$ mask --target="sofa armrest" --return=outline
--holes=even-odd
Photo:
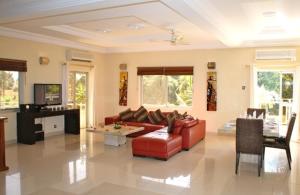
[[[201,140],[205,138],[206,130],[206,121],[204,120],[195,120],[197,121],[192,121],[192,123],[186,124],[185,125],[182,130],[181,134],[183,138],[183,148],[187,150],[190,149],[190,148]]]
[[[113,116],[105,117],[105,125],[113,124],[119,121],[120,121],[120,119],[119,115],[117,115]]]

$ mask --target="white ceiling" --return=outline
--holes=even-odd
[[[0,0],[0,35],[52,43],[76,48],[104,52],[124,52],[133,51],[168,50],[206,48],[215,48],[277,46],[300,45],[300,0],[294,0],[117,0],[16,0]],[[184,36],[184,42],[189,44],[170,44],[171,34],[169,29],[175,29],[176,35]]]

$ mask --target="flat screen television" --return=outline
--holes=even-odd
[[[34,84],[34,104],[37,105],[61,105],[62,103],[62,85],[60,84]]]

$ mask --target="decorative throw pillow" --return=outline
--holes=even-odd
[[[123,121],[127,121],[133,118],[133,113],[129,107],[128,109],[127,109],[124,111],[119,113],[120,119]]]
[[[144,122],[148,117],[148,113],[146,109],[142,106],[140,108],[133,113],[133,116],[137,122]]]
[[[145,112],[147,112],[147,111],[142,105],[139,109],[134,112],[133,116],[134,118],[138,118],[139,116]]]
[[[163,120],[166,119],[166,116],[162,113],[160,109],[156,110],[156,111]]]
[[[176,110],[173,111],[173,112],[176,119],[179,119],[180,117],[180,115],[178,111]]]
[[[154,120],[158,123],[159,123],[164,120],[163,116],[162,118],[160,114],[161,113],[159,109],[157,110],[156,111],[152,113]]]
[[[168,129],[168,133],[172,133],[174,123],[176,118],[175,117],[173,114],[170,114],[168,115],[167,116]]]
[[[144,112],[139,115],[136,119],[137,122],[144,122],[148,117],[148,113],[146,109]]]
[[[151,124],[157,124],[157,123],[153,116],[153,112],[151,110],[148,114],[148,118]]]
[[[176,115],[176,119],[180,119],[180,120],[183,120],[186,119],[186,117],[189,116],[187,115],[187,112],[184,113],[184,114],[181,114],[177,112],[177,113],[174,114]],[[175,111],[174,111],[175,112]]]

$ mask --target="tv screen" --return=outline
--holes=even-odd
[[[62,104],[62,88],[61,84],[34,84],[34,104],[39,105],[58,105]]]

